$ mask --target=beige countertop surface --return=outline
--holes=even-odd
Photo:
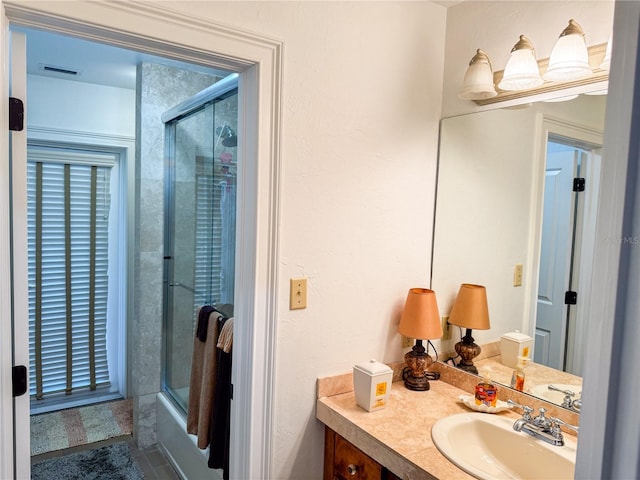
[[[540,384],[551,384],[572,385],[576,386],[575,392],[578,395],[574,398],[580,398],[580,393],[582,389],[582,378],[569,373],[557,370],[531,361],[525,368],[525,392]],[[481,372],[483,367],[490,367],[492,373],[491,378],[499,383],[506,385],[510,385],[511,376],[514,370],[512,367],[508,367],[502,364],[501,355],[483,359],[474,363]]]
[[[384,409],[372,412],[368,412],[357,405],[353,391],[317,399],[317,418],[333,430],[397,475],[406,480],[429,479],[435,478],[443,480],[461,480],[474,478],[457,467],[443,456],[434,444],[431,437],[431,428],[438,419],[457,413],[472,412],[459,401],[459,396],[469,394],[463,390],[442,381],[430,381],[430,391],[419,392],[408,390],[401,381],[393,383],[387,405]],[[496,415],[512,416],[515,420],[519,416],[511,412],[503,412]]]

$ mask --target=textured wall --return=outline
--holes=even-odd
[[[274,425],[272,478],[291,479],[321,478],[324,430],[315,417],[316,377],[349,371],[355,363],[372,358],[395,362],[403,357],[396,325],[408,288],[429,285],[432,221],[443,67],[445,8],[428,2],[219,2],[161,2],[189,14],[271,36],[284,41],[282,124],[282,157],[277,357]],[[289,277],[309,277],[308,309],[289,311]]]

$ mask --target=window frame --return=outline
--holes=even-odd
[[[107,351],[111,386],[99,388],[95,391],[79,392],[71,396],[61,393],[42,400],[31,399],[31,413],[42,413],[62,408],[68,408],[127,396],[127,287],[127,273],[130,263],[132,245],[128,236],[130,217],[128,210],[127,196],[129,185],[128,167],[131,162],[127,162],[129,148],[125,146],[85,143],[63,140],[28,139],[28,161],[43,160],[50,162],[67,162],[69,158],[74,162],[83,157],[94,161],[96,165],[111,164],[104,161],[105,154],[113,159],[112,174],[110,182],[111,200],[111,211],[109,221],[109,260],[108,277],[109,286],[107,330]]]

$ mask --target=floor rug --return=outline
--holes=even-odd
[[[145,477],[141,469],[132,457],[127,442],[119,442],[97,449],[83,451],[38,462],[31,466],[31,480],[140,480]]]
[[[121,400],[37,415],[31,416],[31,455],[38,455],[44,453],[92,443],[126,435],[132,435],[132,400]]]

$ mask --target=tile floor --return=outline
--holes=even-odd
[[[143,471],[145,480],[180,480],[180,478],[158,447],[155,445],[139,450],[131,436],[126,437],[120,437],[58,451],[50,452],[44,454],[30,457],[32,464],[42,460],[77,452],[102,447],[114,442],[123,441],[127,441],[133,457]]]

